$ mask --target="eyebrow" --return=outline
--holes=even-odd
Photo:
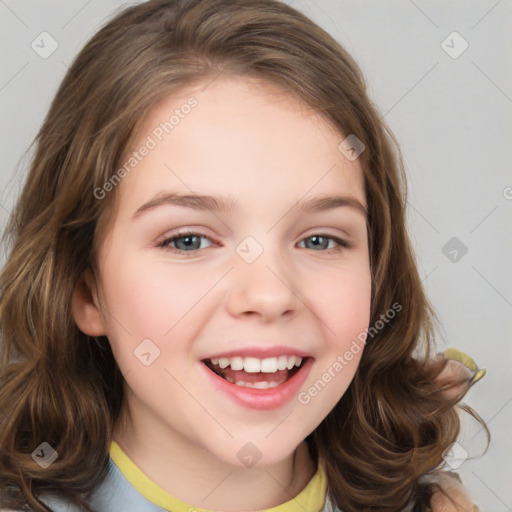
[[[239,208],[239,203],[231,197],[191,194],[169,193],[161,193],[152,198],[137,209],[132,218],[133,219],[139,218],[145,213],[162,206],[175,206],[197,210],[201,210],[217,212],[228,212]],[[357,199],[351,196],[342,196],[320,195],[304,200],[299,200],[292,207],[298,207],[301,211],[309,213],[326,211],[340,207],[348,207],[360,212],[366,217],[367,213],[366,207]]]

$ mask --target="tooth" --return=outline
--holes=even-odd
[[[227,376],[223,377],[228,381],[232,383],[235,383],[234,379],[230,378],[232,377]]]
[[[256,358],[250,357],[246,357],[244,360],[244,370],[249,373],[257,373],[261,371],[260,360]]]
[[[261,381],[259,382],[255,382],[253,383],[253,387],[257,389],[265,389],[269,388],[269,383],[265,381]]]
[[[266,373],[274,373],[279,370],[291,369],[295,367],[299,367],[302,363],[303,359],[297,356],[290,356],[282,355],[278,357],[260,359],[253,357],[248,357],[244,358],[239,356],[230,358],[213,358],[210,360],[212,364],[217,365],[222,369],[227,368],[229,365],[234,371],[244,370],[249,373],[257,373],[261,372]]]
[[[270,381],[268,387],[271,388],[272,388],[276,387],[280,385],[280,383],[275,381],[272,381],[271,383]]]
[[[221,369],[223,369],[230,365],[230,360],[227,358],[220,358],[218,361],[218,363]]]
[[[275,373],[277,370],[277,358],[273,357],[274,358],[267,358],[262,360],[261,363],[261,372],[268,373]]]
[[[277,358],[277,366],[278,370],[283,370],[287,369],[287,359],[288,359],[286,355],[282,355]]]
[[[230,365],[233,370],[242,370],[244,367],[244,361],[242,357],[234,357],[230,359]]]

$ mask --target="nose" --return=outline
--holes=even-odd
[[[234,316],[260,316],[263,321],[268,322],[274,321],[282,316],[292,317],[297,310],[298,306],[301,302],[294,288],[295,282],[291,268],[284,260],[278,251],[265,250],[255,261],[249,263],[235,254],[235,267],[230,274],[229,294],[227,304],[229,312]]]

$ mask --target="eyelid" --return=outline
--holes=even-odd
[[[313,251],[316,252],[330,254],[342,252],[346,250],[350,249],[354,247],[353,243],[347,239],[340,236],[327,233],[323,232],[314,232],[314,233],[303,236],[299,242],[303,242],[303,241],[313,237],[320,237],[329,239],[334,241],[337,245],[337,247],[322,251]]]
[[[205,238],[213,242],[219,244],[210,236],[190,228],[178,228],[177,230],[156,243],[156,247],[171,251],[176,254],[193,254],[206,248],[193,249],[192,251],[187,251],[170,247],[167,243],[189,236],[194,236],[200,238]],[[306,240],[313,237],[319,237],[326,238],[335,242],[338,246],[327,250],[315,251],[311,249],[313,252],[317,252],[327,254],[339,253],[354,247],[354,244],[346,238],[336,235],[320,231],[316,231],[301,237],[298,243],[304,242]]]
[[[165,236],[157,241],[155,245],[164,249],[168,249],[175,252],[193,252],[198,250],[190,251],[183,251],[166,246],[165,244],[169,242],[183,237],[190,236],[195,236],[199,238],[205,238],[213,242],[217,243],[214,238],[210,236],[190,228],[179,228],[170,234]]]

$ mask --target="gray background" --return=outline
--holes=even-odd
[[[367,79],[371,95],[397,137],[403,151],[409,182],[408,221],[424,284],[441,321],[439,349],[452,345],[466,351],[489,373],[469,392],[465,400],[487,421],[493,437],[487,455],[479,457],[485,438],[475,423],[465,419],[459,444],[474,458],[453,462],[482,511],[499,512],[512,510],[512,444],[507,426],[512,425],[512,343],[512,275],[510,263],[512,252],[511,222],[512,200],[511,145],[512,109],[512,4],[510,0],[455,1],[397,0],[384,2],[376,0],[295,0],[287,2],[312,18],[341,42],[359,63]],[[125,4],[119,1],[77,0],[70,1],[0,0],[1,73],[0,78],[0,150],[2,155],[0,209],[0,225],[3,229],[26,170],[29,156],[22,157],[36,133],[68,65],[86,41],[114,10]],[[58,42],[58,49],[47,58],[40,57],[30,45],[45,30]],[[470,47],[458,56],[465,42],[457,36],[446,37],[456,30]],[[459,245],[442,249],[455,236]],[[458,250],[455,262],[449,251]],[[45,49],[51,48],[46,38]]]

